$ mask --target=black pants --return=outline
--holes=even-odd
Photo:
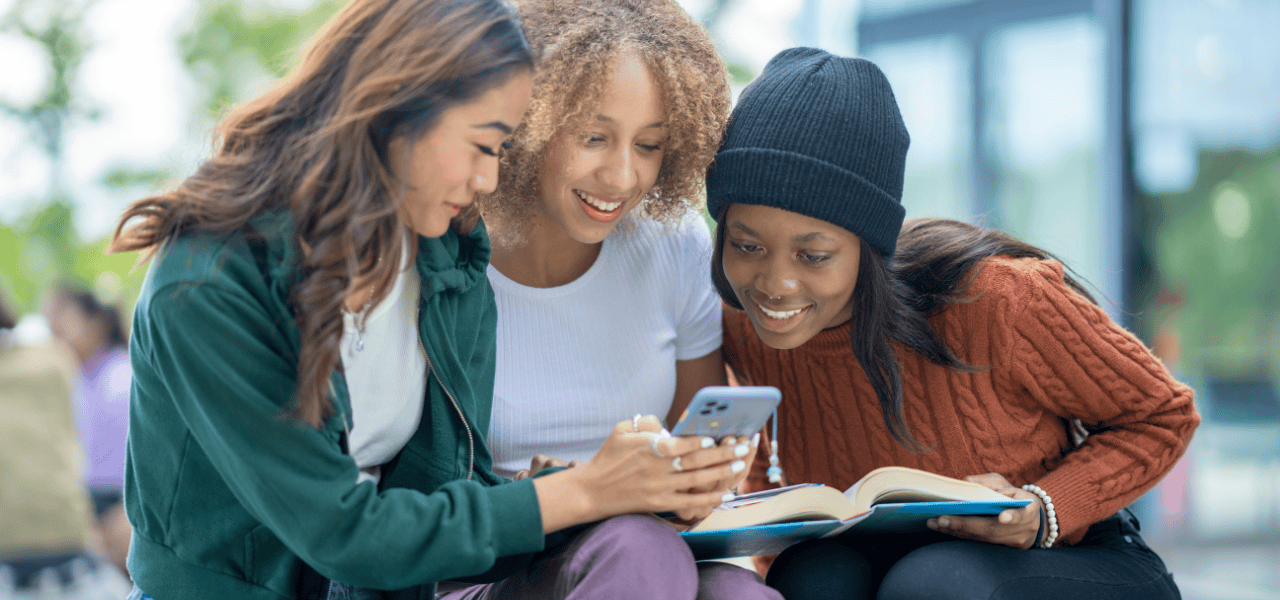
[[[1113,599],[1120,600],[1177,599],[1181,597],[1162,561],[1139,536],[1136,519],[1126,510],[1091,526],[1082,541],[1073,547],[1021,550],[992,544],[961,540],[933,532],[906,538],[840,538],[799,543],[782,553],[768,571],[767,583],[790,600],[831,600],[1034,599]]]

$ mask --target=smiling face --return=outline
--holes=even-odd
[[[857,282],[861,253],[861,239],[844,228],[825,221],[781,209],[757,205],[736,203],[729,206],[722,224],[724,228],[723,269],[726,278],[761,339],[772,348],[791,349],[802,345],[821,331],[847,322],[852,316],[852,295]]]
[[[407,156],[407,163],[400,175],[407,183],[402,215],[414,232],[425,237],[439,237],[447,231],[452,219],[473,202],[477,194],[491,193],[497,185],[498,150],[519,122],[528,104],[532,87],[531,74],[521,70],[476,99],[453,106],[442,112],[434,126],[415,141],[397,138],[390,143],[390,156]]]
[[[667,136],[666,117],[660,88],[643,61],[633,53],[625,52],[614,60],[605,81],[599,106],[594,117],[577,129],[559,132],[549,143],[539,179],[542,209],[549,220],[571,238],[587,245],[601,242],[625,214],[636,207],[654,185],[662,164]]]

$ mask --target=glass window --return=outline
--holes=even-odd
[[[969,3],[974,0],[862,0],[862,17],[867,18],[876,18],[894,16],[901,14],[952,5]]]
[[[1204,418],[1188,454],[1186,503],[1161,514],[1169,526],[1181,526],[1199,539],[1273,540],[1280,524],[1280,348],[1280,45],[1275,42],[1276,23],[1280,23],[1280,2],[1241,0],[1136,0],[1134,4],[1134,106],[1135,164],[1139,206],[1153,218],[1143,234],[1157,268],[1158,291],[1149,306],[1140,307],[1165,362],[1196,387],[1196,404]],[[1276,581],[1272,570],[1241,574],[1237,568],[1233,582]],[[1223,502],[1230,503],[1231,511],[1212,510]],[[1209,575],[1190,569],[1191,576]]]
[[[1114,211],[1108,210],[1101,170],[1104,128],[1105,38],[1093,16],[1080,16],[1007,26],[996,31],[987,40],[986,136],[983,143],[992,163],[995,213],[990,223],[1054,253],[1101,293],[1100,301],[1114,316],[1122,299],[1114,280],[1120,250],[1106,237],[1103,225]]]
[[[972,197],[972,138],[970,53],[961,40],[951,35],[873,46],[864,55],[880,66],[890,81],[911,138],[904,183],[903,202],[909,218],[930,216],[972,221],[976,211]]]

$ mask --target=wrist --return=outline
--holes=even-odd
[[[1034,501],[1037,505],[1040,525],[1031,547],[1034,548],[1038,548],[1042,546],[1047,526],[1047,518],[1043,503],[1037,495]]]
[[[600,520],[598,505],[590,486],[583,483],[581,469],[567,469],[562,471],[534,478],[533,484],[537,493],[543,524],[544,533],[549,533],[580,524]]]
[[[1045,523],[1044,528],[1044,538],[1038,541],[1037,547],[1046,549],[1051,547],[1057,539],[1059,532],[1056,515],[1056,511],[1051,496],[1041,488],[1033,484],[1027,484],[1022,486],[1023,489],[1032,493],[1038,497],[1042,503],[1041,513]]]

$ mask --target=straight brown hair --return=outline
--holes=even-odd
[[[219,126],[214,154],[172,192],[136,201],[121,217],[111,251],[146,251],[148,259],[163,242],[194,230],[225,233],[244,231],[251,219],[265,212],[287,208],[292,214],[301,281],[292,290],[294,317],[301,334],[296,404],[290,414],[318,428],[333,412],[328,382],[339,361],[343,303],[354,281],[372,282],[378,302],[398,273],[406,225],[400,216],[405,184],[391,168],[401,160],[388,155],[392,139],[415,140],[429,130],[443,110],[475,98],[506,81],[513,73],[533,69],[533,58],[513,11],[503,0],[352,0],[313,37],[303,60],[268,93],[233,110]],[[474,211],[454,223],[463,232],[477,219]]]

